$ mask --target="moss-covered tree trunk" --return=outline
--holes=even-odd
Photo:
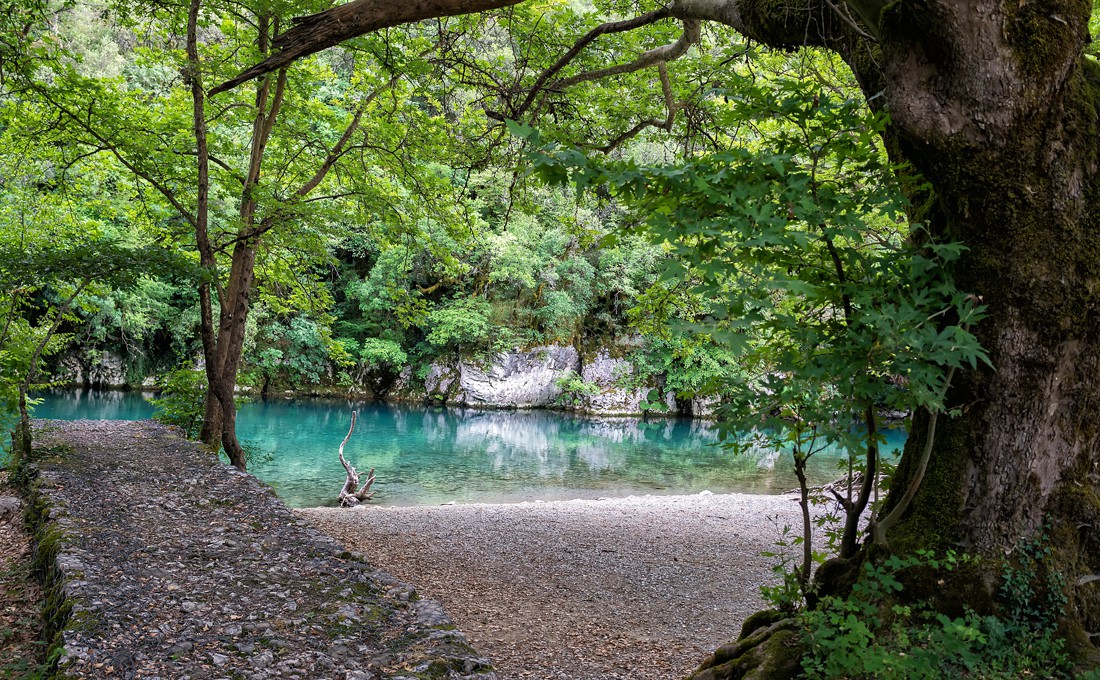
[[[1049,525],[1057,564],[1071,584],[1064,628],[1083,653],[1092,649],[1085,631],[1100,631],[1100,584],[1077,580],[1100,569],[1100,213],[1098,164],[1100,69],[1083,55],[1091,6],[1085,1],[1030,3],[996,2],[898,3],[883,14],[880,30],[888,107],[897,130],[901,152],[931,181],[939,204],[936,228],[969,248],[955,273],[960,287],[980,297],[989,315],[975,330],[994,366],[958,374],[947,405],[962,410],[956,418],[940,419],[927,474],[907,513],[887,536],[893,549],[958,548],[990,558],[974,597],[995,589],[1002,556]],[[911,477],[927,434],[927,417],[917,417],[889,503],[895,503]]]
[[[854,68],[869,96],[879,94],[893,122],[888,144],[932,183],[933,198],[920,197],[933,230],[969,248],[955,271],[958,285],[988,305],[988,316],[975,330],[994,366],[957,373],[947,401],[960,415],[939,420],[926,475],[912,502],[887,535],[891,550],[955,548],[985,557],[978,570],[943,588],[978,605],[994,594],[1003,559],[1021,542],[1047,531],[1070,592],[1063,627],[1078,653],[1098,658],[1088,635],[1100,632],[1100,582],[1086,578],[1100,570],[1100,175],[1098,169],[1100,67],[1084,55],[1091,4],[1086,0],[1066,0],[1035,3],[942,0],[902,1],[887,7],[860,1],[866,31],[878,40],[863,40],[824,6],[816,16],[802,9],[784,14],[764,1],[741,3],[744,28],[771,44],[790,44],[795,24],[814,25],[811,40],[840,51]],[[928,414],[918,414],[887,504],[896,505],[915,474],[928,433]]]
[[[838,51],[852,67],[867,93],[890,113],[892,124],[885,142],[899,160],[908,160],[931,185],[931,194],[915,195],[915,211],[943,238],[962,242],[968,248],[956,271],[957,284],[988,306],[988,316],[974,329],[994,365],[956,373],[947,406],[960,411],[954,418],[939,417],[926,474],[913,500],[886,535],[890,550],[955,549],[983,557],[971,568],[936,584],[943,601],[990,607],[1005,560],[1020,543],[1045,533],[1052,545],[1055,566],[1067,578],[1068,602],[1061,625],[1077,656],[1099,664],[1100,580],[1089,578],[1100,570],[1100,156],[1100,66],[1084,55],[1092,6],[1088,0],[1052,0],[1030,3],[995,0],[905,0],[891,4],[860,0],[848,2],[861,18],[863,36],[826,4],[764,0],[742,0],[731,23],[762,42],[783,46],[811,43]],[[763,663],[741,664],[751,656],[770,658],[792,653],[780,642],[730,647],[701,670],[698,678],[790,677],[791,669],[773,673]],[[887,503],[887,512],[896,505],[916,474],[929,432],[929,415],[918,413]],[[841,565],[824,579],[827,588],[845,582]]]
[[[1075,584],[1076,579],[1100,570],[1100,232],[1096,96],[1100,94],[1100,78],[1093,63],[1079,59],[1057,89],[1029,94],[1035,106],[999,129],[973,124],[986,138],[970,139],[958,134],[906,139],[907,156],[934,182],[949,235],[969,247],[957,274],[960,287],[981,297],[990,315],[975,329],[994,366],[959,374],[949,395],[949,406],[961,409],[959,417],[940,419],[927,474],[908,512],[888,536],[892,549],[959,547],[986,556],[1006,555],[1022,538],[1033,538],[1049,524],[1058,564],[1072,584],[1067,631],[1083,644],[1086,631],[1100,631],[1100,588],[1097,583]],[[917,417],[895,489],[904,490],[927,436],[927,417]],[[995,586],[995,574],[988,574],[987,587]]]

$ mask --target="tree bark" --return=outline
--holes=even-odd
[[[958,285],[988,305],[988,317],[974,329],[994,365],[960,372],[948,394],[948,405],[961,410],[960,416],[940,420],[924,482],[888,539],[894,549],[957,547],[992,558],[984,575],[986,596],[995,592],[998,560],[1024,540],[1046,532],[1054,545],[1056,565],[1071,581],[1065,631],[1073,641],[1093,652],[1086,633],[1100,631],[1100,587],[1074,584],[1100,561],[1100,427],[1095,419],[1100,400],[1100,235],[1097,104],[1100,99],[1100,68],[1083,57],[1089,13],[1088,3],[1052,2],[1037,8],[989,2],[900,4],[882,17],[881,33],[886,97],[902,152],[932,183],[938,203],[937,231],[969,248],[955,271]],[[918,416],[886,509],[895,504],[916,471],[925,442],[928,414]]]

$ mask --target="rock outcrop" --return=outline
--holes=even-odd
[[[642,405],[652,389],[660,385],[638,384],[630,379],[635,370],[629,360],[615,357],[606,349],[599,349],[594,357],[584,362],[573,346],[544,346],[496,354],[489,362],[459,357],[433,363],[424,377],[420,379],[409,366],[402,371],[386,395],[387,401],[441,404],[483,408],[550,408],[562,405],[562,380],[576,374],[594,388],[574,408],[579,411],[603,415],[638,416],[646,410]],[[681,411],[673,394],[662,390],[667,414]]]
[[[643,408],[642,404],[647,402],[650,391],[655,388],[663,394],[664,413],[676,414],[679,410],[674,394],[663,390],[660,385],[623,386],[635,383],[631,379],[635,371],[633,364],[628,359],[612,357],[608,350],[600,349],[593,360],[584,365],[581,375],[586,382],[596,385],[601,389],[589,398],[587,411],[604,415],[638,415],[649,409]]]
[[[127,387],[127,363],[124,355],[108,350],[69,354],[60,360],[55,376],[57,380],[86,387],[117,388]]]

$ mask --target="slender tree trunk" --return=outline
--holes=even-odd
[[[244,343],[251,291],[254,281],[255,251],[263,229],[256,229],[255,218],[257,205],[253,192],[259,182],[264,153],[284,97],[287,75],[284,69],[278,75],[272,93],[270,77],[264,78],[257,87],[252,139],[248,168],[241,191],[240,223],[225,291],[219,290],[220,309],[217,334],[213,335],[213,317],[209,283],[203,284],[200,294],[203,311],[203,334],[208,384],[201,440],[213,449],[221,444],[234,467],[246,469],[245,455],[236,435],[236,407],[234,396]],[[200,186],[206,187],[208,168],[205,137],[205,120],[202,105],[205,95],[199,84],[192,92],[195,103],[195,134],[200,143]],[[258,40],[261,53],[266,54],[270,48],[270,35],[279,25],[269,16],[258,17]],[[205,233],[205,203],[200,247],[205,265],[216,271],[213,250]],[[193,57],[196,73],[198,69],[197,46]],[[199,194],[205,200],[205,191]]]
[[[13,455],[15,460],[24,460],[28,458],[31,450],[32,443],[30,429],[30,421],[28,408],[26,400],[26,390],[24,386],[20,384],[18,396],[18,406],[20,418],[13,436]]]

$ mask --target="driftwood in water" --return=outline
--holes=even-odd
[[[359,488],[360,476],[352,465],[346,461],[343,454],[344,448],[352,435],[355,427],[357,416],[357,411],[352,411],[351,425],[348,432],[339,447],[339,458],[347,473],[347,478],[339,494],[339,503],[341,507],[351,507],[370,499],[374,492],[369,490],[375,480],[374,467],[368,472],[366,482]]]

